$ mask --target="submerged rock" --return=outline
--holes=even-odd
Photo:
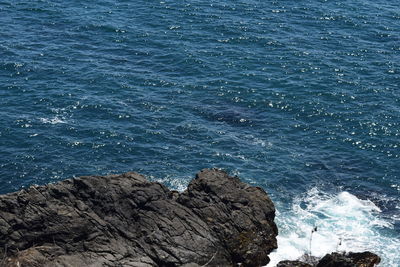
[[[260,266],[269,263],[268,254],[277,247],[277,228],[274,222],[275,208],[269,197],[261,188],[253,187],[243,183],[237,178],[228,176],[224,171],[205,169],[200,172],[183,193],[171,191],[162,184],[147,181],[144,176],[136,173],[128,173],[120,175],[81,177],[0,196],[0,266],[189,266],[234,266],[241,262],[243,266]]]

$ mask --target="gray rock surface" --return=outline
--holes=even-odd
[[[278,263],[277,267],[373,267],[377,265],[380,261],[380,257],[373,253],[366,251],[368,252],[354,253],[351,252],[347,253],[340,253],[334,252],[326,255],[317,262],[315,263],[306,263],[302,261],[282,261]]]
[[[338,253],[334,252],[326,255],[321,259],[317,265],[317,267],[373,267],[381,261],[380,257],[375,254],[370,252],[352,253],[353,252],[345,253]]]
[[[183,193],[171,191],[162,184],[147,181],[142,175],[135,173],[105,176],[89,176],[66,180],[58,183],[33,187],[13,193],[0,196],[0,266],[234,266],[241,262],[243,266],[260,266],[269,263],[268,254],[277,247],[277,228],[274,222],[275,211],[273,203],[262,189],[244,184],[237,178],[228,176],[225,172],[214,169],[205,169],[200,172]]]

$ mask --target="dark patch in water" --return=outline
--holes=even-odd
[[[221,122],[227,123],[232,126],[253,126],[257,123],[256,114],[251,110],[240,107],[228,106],[216,105],[214,106],[208,105],[197,108],[195,109],[202,117],[210,121]]]

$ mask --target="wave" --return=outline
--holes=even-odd
[[[325,193],[313,188],[302,196],[294,200],[290,210],[279,212],[279,202],[276,220],[280,231],[278,238],[278,249],[270,255],[271,261],[267,266],[272,267],[282,260],[295,260],[306,254],[319,257],[334,251],[348,251],[359,252],[368,250],[381,256],[382,260],[381,266],[400,266],[400,257],[398,250],[399,239],[397,238],[392,224],[379,216],[382,210],[371,201],[360,199],[348,192],[341,192],[334,195]],[[317,232],[311,232],[317,226]]]
[[[53,117],[55,118],[40,118],[40,121],[45,124],[64,124],[68,122],[63,118],[57,117]]]

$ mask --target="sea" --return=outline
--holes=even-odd
[[[333,251],[371,251],[381,255],[383,267],[400,267],[400,2],[385,0],[232,0],[205,1],[191,0],[132,1],[126,0],[61,1],[57,0],[0,0],[0,194],[9,193],[37,184],[41,185],[83,175],[100,175],[136,171],[181,192],[202,168],[220,168],[250,184],[264,188],[276,205],[279,248],[271,254],[270,267],[284,259],[295,259],[305,254],[320,256]]]

